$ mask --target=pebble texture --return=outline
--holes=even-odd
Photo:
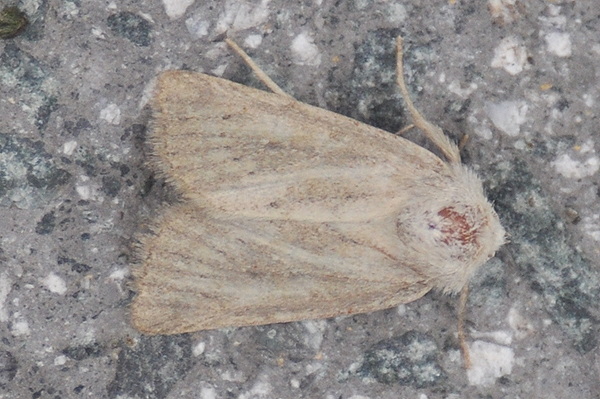
[[[0,324],[0,398],[397,398],[464,398],[499,397],[597,399],[600,388],[600,350],[598,345],[600,314],[600,206],[598,140],[600,46],[597,42],[600,22],[596,0],[539,2],[496,0],[473,2],[448,0],[260,1],[50,2],[46,0],[22,0],[16,4],[29,22],[0,43]],[[303,102],[323,107],[395,133],[408,122],[395,81],[394,36],[404,36],[406,79],[418,109],[457,140],[469,134],[462,158],[480,175],[511,240],[472,280],[467,317],[468,340],[474,358],[472,370],[463,370],[456,332],[458,299],[433,292],[412,303],[389,310],[350,317],[255,327],[235,328],[166,337],[142,337],[129,324],[128,307],[135,294],[130,272],[135,260],[135,232],[145,231],[163,202],[176,200],[168,186],[147,167],[146,132],[152,121],[147,105],[153,78],[164,69],[191,69],[261,88],[247,67],[221,41],[226,34],[240,44],[284,90]],[[418,131],[411,130],[406,137],[428,146]]]

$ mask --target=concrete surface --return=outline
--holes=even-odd
[[[354,1],[137,1],[109,2],[25,0],[15,4],[28,15],[30,23],[20,35],[0,42],[0,344],[0,398],[491,398],[600,398],[600,354],[598,346],[600,210],[597,149],[600,84],[600,11],[595,0],[567,1],[358,0]],[[166,337],[143,337],[128,325],[128,306],[134,295],[131,270],[135,232],[142,231],[170,192],[146,165],[145,137],[151,114],[146,106],[153,79],[160,70],[180,68],[202,71],[259,87],[246,67],[221,41],[225,34],[239,42],[276,82],[296,99],[335,111],[394,132],[407,123],[395,83],[393,38],[399,34],[405,38],[407,79],[418,109],[457,139],[470,134],[462,157],[481,176],[511,239],[472,281],[468,310],[468,338],[474,362],[472,370],[463,370],[456,335],[457,299],[433,292],[418,301],[389,310],[343,318],[247,328],[235,328]],[[423,144],[418,131],[407,135]]]

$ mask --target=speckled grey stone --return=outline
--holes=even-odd
[[[353,398],[511,398],[548,399],[549,393],[557,398],[597,399],[600,391],[599,300],[600,191],[598,187],[598,122],[600,103],[597,1],[515,2],[512,22],[491,15],[487,2],[400,0],[302,1],[195,1],[180,18],[167,16],[163,2],[117,2],[22,0],[15,2],[31,22],[14,38],[0,41],[0,323],[0,397],[8,399],[34,398]],[[266,326],[224,329],[170,337],[145,337],[132,329],[127,311],[136,290],[130,271],[135,266],[137,234],[148,231],[165,202],[178,201],[169,185],[150,168],[146,132],[153,122],[147,104],[154,77],[165,68],[200,71],[264,88],[222,40],[226,36],[235,39],[284,90],[303,102],[326,108],[394,132],[410,123],[395,84],[395,52],[392,41],[397,33],[404,37],[406,80],[417,108],[458,142],[465,134],[471,136],[461,152],[464,162],[479,173],[507,231],[509,243],[471,280],[466,322],[468,342],[486,341],[513,355],[510,371],[489,377],[487,384],[474,385],[462,365],[456,334],[458,298],[432,292],[415,302],[393,309],[348,317]],[[514,75],[490,65],[501,40],[512,37],[527,52],[521,72]],[[495,126],[488,113],[489,105],[508,101],[526,105],[523,121],[509,134]],[[320,56],[320,63],[302,66],[291,47],[298,35],[306,35]],[[572,54],[559,57],[546,40],[550,34],[562,37]],[[432,350],[416,361],[407,351],[420,342]],[[568,154],[579,174],[558,167],[555,161]],[[411,129],[405,137],[431,148],[418,129]],[[388,364],[378,354],[390,347]]]
[[[362,364],[358,371],[358,375],[371,378],[381,383],[390,384],[398,383],[404,385],[411,385],[417,388],[422,388],[434,386],[448,377],[437,362],[439,351],[436,343],[429,335],[414,331],[410,331],[397,338],[380,341],[365,351]]]
[[[107,20],[108,27],[117,34],[140,46],[148,46],[151,41],[150,32],[151,34],[151,27],[150,23],[140,16],[130,12],[121,12],[109,16]]]
[[[24,209],[37,206],[40,202],[49,200],[59,189],[70,181],[71,173],[58,166],[53,156],[44,150],[44,145],[42,141],[16,137],[12,135],[0,133],[0,204],[6,206],[12,204]],[[48,230],[47,226],[41,230]]]

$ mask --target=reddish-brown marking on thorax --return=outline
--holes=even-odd
[[[476,231],[463,213],[458,212],[452,207],[446,207],[439,211],[438,215],[445,219],[443,224],[442,222],[441,230],[444,235],[443,242],[449,245],[458,241],[459,245],[464,246],[472,244],[476,241]]]

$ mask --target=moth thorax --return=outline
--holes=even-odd
[[[445,244],[450,246],[469,247],[473,245],[477,245],[477,240],[478,226],[475,225],[473,216],[468,213],[458,211],[453,207],[446,207],[437,212],[437,216],[432,219],[429,224],[429,228],[437,232],[438,239]]]
[[[441,203],[435,201],[435,205],[421,203],[405,213],[398,215],[397,226],[397,233],[400,241],[406,249],[405,253],[412,257],[419,264],[428,263],[432,266],[455,268],[461,269],[470,264],[482,255],[482,241],[487,233],[488,224],[485,216],[477,206],[469,206],[459,202]]]
[[[441,200],[436,197],[414,203],[410,208],[398,215],[397,224],[397,233],[402,249],[412,263],[426,270],[432,284],[445,292],[458,292],[468,281],[477,268],[490,258],[503,243],[505,234],[496,214],[490,204],[485,199],[482,194],[478,194],[459,192],[464,195],[447,196]]]

